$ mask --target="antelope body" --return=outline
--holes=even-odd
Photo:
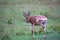
[[[34,39],[34,26],[38,25],[41,26],[42,26],[42,28],[40,28],[44,30],[44,34],[46,38],[46,30],[47,18],[46,16],[42,15],[30,16],[30,12],[26,13],[23,12],[23,14],[26,20],[26,22],[31,24],[32,25],[31,28],[32,36]],[[41,31],[40,29],[39,32]]]

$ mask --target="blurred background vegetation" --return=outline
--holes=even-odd
[[[41,14],[41,15],[44,15],[47,16],[48,19],[48,24],[47,24],[47,34],[49,34],[47,40],[54,40],[56,38],[56,40],[58,40],[60,38],[60,0],[0,0],[0,40],[32,40],[30,38],[31,37],[31,33],[29,29],[29,25],[25,21],[24,17],[22,16],[23,15],[23,11],[27,12],[30,11],[31,15],[40,15]],[[43,34],[43,32],[40,33],[40,34],[38,34],[39,26],[35,27],[35,30],[36,31],[35,34],[36,34],[36,38],[38,37],[38,38],[40,38],[40,39],[38,39],[39,40],[41,39],[41,40],[44,40],[44,39],[42,39],[42,34]],[[37,39],[34,39],[37,40]],[[50,35],[50,34],[52,34]],[[40,35],[40,36],[39,36]]]

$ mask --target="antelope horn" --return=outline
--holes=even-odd
[[[23,13],[24,14],[25,14],[24,10]]]
[[[31,15],[29,10],[28,13],[30,15]]]

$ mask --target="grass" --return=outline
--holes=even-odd
[[[60,34],[50,34],[48,36],[47,34],[47,39],[43,39],[45,38],[41,35],[35,35],[35,39],[32,39],[32,37],[28,35],[20,36],[10,36],[10,40],[59,40],[60,39],[60,35],[59,37]]]
[[[30,26],[25,21],[24,17],[22,16],[23,15],[23,11],[27,12],[30,11],[30,12],[33,17],[33,15],[40,15],[40,14],[47,15],[47,18],[48,18],[48,24],[47,24],[47,35],[48,36],[47,39],[43,39],[43,32],[39,34],[38,34],[38,29],[40,29],[40,26],[35,26],[35,31],[37,31],[37,33],[36,32],[35,39],[34,40],[59,40],[60,39],[60,34],[59,34],[60,30],[59,27],[60,25],[59,24],[60,24],[60,20],[59,19],[60,19],[59,17],[60,17],[59,15],[60,15],[60,11],[59,11],[60,10],[60,6],[58,5],[58,7],[55,6],[54,8],[52,5],[51,7],[49,5],[47,6],[47,5],[41,5],[39,4],[38,3],[36,4],[36,1],[34,1],[34,3],[32,2],[33,4],[30,3],[29,4],[27,4],[28,3],[28,0],[27,3],[25,3],[26,0],[25,1],[22,1],[22,4],[19,5],[19,3],[17,3],[18,1],[15,0],[15,1],[13,1],[14,3],[16,2],[17,4],[15,4],[13,5],[13,4],[9,4],[8,1],[7,2],[8,4],[6,4],[4,5],[4,4],[0,5],[0,39],[2,39],[2,40],[33,40],[31,39],[31,31],[29,29]],[[59,32],[56,32],[56,31],[59,31]],[[45,14],[47,12],[47,14]],[[23,3],[23,2],[25,2]],[[41,3],[41,4],[43,4]],[[54,30],[54,29],[56,29]],[[21,0],[20,0],[21,1]],[[38,2],[38,1],[37,1]],[[35,3],[35,4],[34,4]],[[17,5],[18,4],[18,5]],[[58,26],[58,27],[57,27]]]

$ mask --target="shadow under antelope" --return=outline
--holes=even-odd
[[[43,28],[40,28],[42,29],[38,31],[41,32],[41,30],[44,30],[44,38],[46,38],[46,29],[47,21],[47,17],[43,15],[41,15],[31,16],[30,12],[26,13],[27,12],[23,12],[23,16],[25,17],[27,23],[30,23],[31,25],[30,29],[31,29],[32,34],[32,38],[34,38],[34,26],[38,25]]]

